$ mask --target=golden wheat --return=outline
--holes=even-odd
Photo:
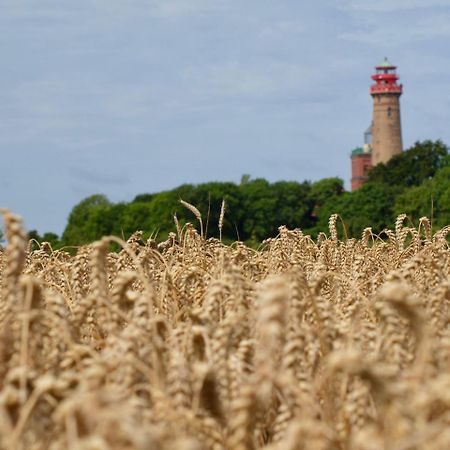
[[[322,233],[315,242],[300,231],[280,227],[278,237],[266,240],[257,252],[238,241],[230,247],[215,239],[205,239],[189,224],[182,229],[175,218],[177,234],[171,233],[166,242],[142,241],[142,233],[137,232],[126,242],[112,236],[79,248],[75,257],[44,244],[32,252],[19,217],[3,210],[8,245],[0,251],[0,450],[253,450],[265,448],[272,450],[380,450],[444,450],[450,447],[450,253],[447,227],[432,235],[430,221],[421,217],[418,229],[404,226],[405,216],[398,216],[394,231],[386,230],[382,239],[366,227],[360,239],[338,239],[336,214],[329,219],[330,237]],[[203,229],[200,212],[192,205],[182,202],[196,217]],[[108,252],[110,241],[123,247],[119,253]],[[222,202],[221,226],[226,205]]]

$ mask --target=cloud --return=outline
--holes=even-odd
[[[271,39],[279,37],[286,37],[287,35],[300,34],[304,33],[308,29],[302,21],[294,20],[283,20],[264,26],[259,33],[259,37],[264,38],[269,38]]]
[[[3,104],[3,126],[9,129],[9,133],[0,135],[0,142],[21,142],[33,140],[39,137],[44,139],[48,136],[54,136],[54,133],[65,133],[76,127],[78,123],[74,119],[76,104],[75,100],[77,89],[70,90],[70,83],[63,82],[56,80],[35,80],[15,83],[8,93],[6,87],[0,91],[0,98],[7,98],[7,102]]]
[[[127,83],[114,83],[109,88],[107,94],[103,96],[102,103],[100,107],[106,115],[121,119],[135,119],[156,110],[157,99],[152,85],[147,85]]]
[[[108,185],[119,186],[123,186],[128,184],[131,182],[130,177],[122,172],[112,172],[107,169],[103,171],[89,169],[85,167],[77,166],[71,166],[69,169],[69,174],[70,176],[83,184],[87,183],[96,187]],[[111,164],[111,161],[105,161],[105,166]]]
[[[318,79],[319,73],[309,66],[300,64],[269,60],[261,61],[256,65],[235,61],[225,61],[201,67],[191,66],[183,72],[189,84],[195,88],[200,89],[209,96],[216,96],[220,98],[234,96],[241,97],[253,97],[260,98],[266,96],[294,90],[298,93],[307,91]]]
[[[390,13],[398,11],[421,9],[427,9],[439,7],[449,7],[450,5],[449,0],[394,0],[379,0],[375,1],[369,0],[346,0],[340,9],[357,12],[382,13]]]
[[[72,136],[91,132],[98,133],[105,125],[110,128],[119,122],[123,131],[128,125],[132,126],[135,121],[158,111],[160,99],[154,97],[152,85],[120,82],[96,83],[74,77],[63,80],[51,78],[14,83],[13,88],[0,88],[0,113],[3,119],[0,123],[0,143],[32,141],[37,138],[47,140],[58,140],[64,135],[70,146],[72,142]],[[97,136],[85,136],[88,143],[104,141]],[[80,140],[75,136],[74,139],[81,144]]]
[[[433,10],[426,12],[412,12],[398,16],[389,14],[382,21],[377,17],[370,14],[358,14],[355,20],[355,25],[354,30],[339,34],[339,38],[344,40],[360,42],[378,46],[382,45],[391,47],[396,46],[408,45],[414,42],[450,37],[450,10],[447,12]]]
[[[226,6],[226,2],[218,0],[157,0],[155,1],[149,1],[151,10],[154,14],[165,17],[182,16],[196,14],[200,13],[204,14],[213,12],[219,10],[223,10]]]
[[[224,0],[134,0],[130,1],[124,0],[92,0],[87,2],[98,7],[110,9],[114,11],[128,11],[162,17],[174,17],[202,13],[209,13],[226,8],[228,1]]]
[[[193,16],[205,16],[217,12],[223,13],[230,6],[226,0],[78,0],[71,2],[62,2],[58,0],[2,0],[0,23],[4,22],[6,26],[13,23],[22,27],[24,32],[33,35],[37,32],[51,28],[60,30],[64,33],[70,31],[77,33],[84,30],[89,33],[100,28],[108,29],[122,25],[129,26],[131,21],[135,26],[137,21],[148,20],[165,20],[189,18]]]
[[[60,18],[71,14],[76,8],[72,5],[67,4],[62,8],[60,7],[60,3],[53,0],[24,0],[20,1],[12,0],[2,0],[2,15],[11,19],[18,18],[32,18],[36,19],[43,18]]]

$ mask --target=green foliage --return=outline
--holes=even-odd
[[[271,184],[263,179],[256,179],[247,181],[239,186],[242,199],[242,213],[239,230],[241,240],[247,240],[260,241],[265,238],[278,235],[278,227],[282,224],[292,228],[306,228],[310,226],[312,219],[311,215],[313,203],[310,197],[310,183],[306,182],[302,183],[291,181],[282,181]]]
[[[39,235],[38,231],[33,229],[28,232],[28,239],[30,240],[32,239],[38,242],[41,242],[42,240],[41,236]]]
[[[432,141],[428,140],[423,142],[416,142],[412,148],[405,152],[394,157],[385,164],[381,163],[371,169],[369,173],[369,182],[382,182],[404,187],[408,187],[417,186],[434,176],[436,172],[449,163],[448,156],[448,147],[441,141]]]
[[[333,178],[326,178],[313,183],[311,186],[310,196],[313,207],[312,216],[315,220],[315,225],[317,225],[321,212],[322,207],[326,204],[332,204],[337,201],[337,198],[345,193],[343,180],[334,176]],[[316,232],[312,232],[313,235],[317,234]]]
[[[270,235],[274,234],[281,224],[286,226],[291,229],[297,227],[303,229],[309,228],[313,224],[313,220],[311,214],[314,206],[314,202],[310,195],[311,191],[311,185],[307,182],[299,183],[292,181],[279,181],[271,185],[276,202],[276,207],[274,211],[270,222],[272,231]]]
[[[268,225],[273,219],[273,214],[276,207],[276,198],[270,191],[269,182],[263,179],[256,179],[251,181],[247,181],[240,186],[243,200],[242,203],[242,208],[245,213],[242,219],[240,230],[240,239],[243,240],[251,239],[256,240],[261,240],[266,232]],[[271,231],[273,235],[274,230]]]
[[[249,183],[251,178],[250,174],[243,174],[241,177],[240,184],[243,185]]]
[[[42,236],[35,230],[30,230],[28,233],[28,239],[34,241],[32,248],[35,249],[39,248],[38,243],[47,242],[50,244],[53,250],[59,249],[61,246],[61,242],[58,235],[52,232],[45,232]]]
[[[228,182],[213,182],[196,185],[185,184],[168,191],[138,195],[129,203],[111,203],[104,195],[95,195],[87,198],[73,208],[62,238],[62,245],[78,245],[90,242],[108,234],[113,234],[126,239],[137,230],[144,230],[144,238],[155,235],[159,239],[165,239],[168,233],[175,230],[173,217],[175,213],[182,227],[187,222],[197,223],[193,213],[179,203],[181,199],[195,206],[201,213],[207,237],[219,237],[218,225],[222,200],[226,201],[226,211],[222,237],[225,241],[244,240],[253,245],[268,237],[277,236],[279,225],[285,225],[289,228],[299,228],[315,237],[319,231],[327,231],[330,214],[338,213],[347,225],[346,233],[351,237],[359,236],[364,228],[370,226],[376,233],[391,226],[397,214],[405,212],[415,220],[424,215],[434,216],[435,224],[444,225],[450,222],[450,160],[447,147],[440,141],[427,141],[413,145],[411,149],[395,157],[386,164],[380,164],[370,171],[370,181],[353,193],[345,192],[341,178],[328,178],[313,182],[280,181],[271,183],[264,179],[252,179],[249,174],[243,175],[239,184]]]
[[[219,238],[218,226],[222,199],[225,199],[226,205],[226,212],[223,231],[223,235],[235,240],[237,239],[236,228],[240,228],[242,210],[241,205],[242,196],[239,188],[236,184],[229,182],[209,182],[197,186],[189,193],[185,194],[182,198],[199,209],[204,220],[207,236]],[[179,203],[177,206],[177,213],[182,223],[187,221],[191,222],[195,221],[193,214],[182,207],[181,211]]]
[[[146,231],[144,236],[156,235],[161,239],[165,238],[170,231],[174,231],[173,217],[176,213],[181,226],[188,222],[197,222],[192,213],[180,204],[180,198],[196,206],[202,215],[208,237],[219,237],[218,225],[222,200],[226,202],[226,211],[223,229],[223,239],[233,241],[237,239],[259,241],[266,237],[277,235],[280,223],[292,228],[298,227],[307,228],[315,221],[311,214],[315,202],[310,193],[310,182],[300,183],[283,181],[271,184],[263,179],[252,180],[248,176],[246,181],[238,185],[230,182],[213,182],[196,185],[182,185],[175,189],[154,194],[141,194],[129,203],[112,204],[107,198],[101,195],[92,196],[84,200],[74,207],[63,235],[64,245],[78,245],[93,241],[106,234],[115,234],[125,239],[136,230]]]
[[[145,193],[147,194],[140,194],[135,197],[132,201],[132,203],[136,203],[149,202],[155,197],[155,194],[151,194]]]
[[[444,226],[450,224],[450,165],[442,169],[436,173],[435,177],[427,181],[421,185],[407,190],[397,197],[395,204],[395,214],[406,213],[416,225],[421,217],[426,216],[433,220],[433,225],[439,228]]]
[[[68,223],[66,228],[62,236],[62,240],[65,245],[79,245],[91,242],[104,235],[110,234],[112,230],[112,225],[108,216],[108,213],[112,205],[110,201],[103,195],[94,195],[85,199],[75,206],[69,216]]]
[[[346,225],[348,237],[353,237],[360,236],[363,229],[370,226],[374,232],[380,232],[385,228],[391,227],[394,220],[393,207],[396,196],[400,192],[400,188],[383,183],[378,183],[372,182],[364,185],[356,191],[352,193],[346,193],[336,198],[332,198],[323,205],[318,216],[317,231],[326,231],[328,227],[328,220],[331,214],[335,213],[339,214]]]
[[[311,198],[314,202],[316,207],[320,207],[327,201],[334,197],[342,195],[344,192],[344,183],[342,179],[335,177],[331,178],[326,178],[313,183],[311,186],[311,190],[310,194]]]

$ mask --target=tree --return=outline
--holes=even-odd
[[[432,220],[434,225],[439,228],[450,224],[450,165],[438,171],[435,176],[431,179],[418,186],[408,189],[397,198],[395,204],[395,214],[405,213],[417,224],[420,217],[426,216]]]
[[[342,179],[337,177],[331,178],[325,178],[315,182],[311,186],[311,190],[310,194],[311,200],[314,203],[315,207],[319,208],[327,201],[332,197],[338,196],[344,194],[344,183]]]
[[[30,240],[32,239],[38,242],[42,242],[42,238],[38,232],[38,231],[34,229],[29,231],[28,232],[28,239]]]
[[[328,227],[328,220],[331,215],[335,213],[339,214],[347,226],[347,232],[349,237],[359,237],[363,229],[371,226],[374,232],[381,232],[383,229],[391,226],[394,219],[393,209],[396,197],[402,189],[398,187],[382,183],[371,182],[364,185],[359,189],[351,193],[345,193],[339,196],[331,198],[320,208],[315,232],[320,231],[326,231]]]
[[[311,186],[309,182],[300,183],[293,181],[280,181],[270,185],[276,200],[276,212],[270,221],[270,225],[272,229],[271,234],[278,230],[279,225],[286,225],[289,229],[298,228],[304,229],[312,226],[313,222],[312,215],[312,211],[314,207],[314,203],[311,197]]]
[[[137,195],[130,203],[111,203],[104,195],[95,195],[83,200],[73,208],[61,240],[66,245],[78,245],[91,242],[107,234],[112,234],[125,238],[138,229],[144,231],[144,238],[152,235],[164,240],[168,233],[175,230],[173,217],[175,213],[182,227],[187,221],[197,223],[191,212],[180,204],[181,199],[195,206],[201,213],[208,236],[218,237],[218,225],[222,200],[227,204],[222,236],[226,241],[240,239],[256,245],[265,238],[277,235],[279,226],[284,224],[289,228],[299,228],[314,236],[328,229],[328,220],[331,214],[339,213],[348,226],[349,236],[357,237],[365,227],[372,227],[376,233],[391,226],[397,213],[407,212],[415,219],[429,213],[433,203],[435,223],[444,224],[450,222],[450,158],[447,147],[441,141],[416,143],[411,149],[393,158],[386,164],[380,164],[370,171],[370,181],[353,193],[345,192],[341,178],[328,178],[313,182],[280,181],[273,184],[262,178],[253,179],[248,175],[243,175],[240,183],[213,182],[196,185],[184,184],[174,189],[158,193]]]
[[[279,225],[285,225],[291,228],[305,228],[311,225],[311,219],[312,203],[310,199],[310,186],[308,182],[300,183],[293,181],[282,181],[271,184],[264,179],[254,179],[239,186],[242,198],[241,239],[259,241],[268,237],[277,235]]]
[[[137,202],[141,203],[144,202],[150,202],[155,196],[155,194],[152,194],[147,193],[143,194],[140,194],[135,197],[132,201],[132,203]]]
[[[154,222],[152,215],[152,202],[133,202],[124,205],[123,209],[120,212],[118,223],[120,223],[120,234],[126,239],[137,230],[144,231],[144,238],[156,233],[158,227]],[[119,234],[117,228],[113,230],[113,234]]]
[[[33,229],[28,232],[28,239],[36,241],[32,245],[33,250],[39,248],[37,243],[41,244],[43,242],[48,242],[51,246],[53,250],[59,249],[62,245],[58,235],[52,232],[46,232],[41,236],[38,231]]]
[[[242,215],[241,200],[241,193],[239,187],[235,183],[227,182],[210,182],[197,185],[182,199],[194,205],[201,212],[208,236],[213,237],[219,237],[219,233],[218,226],[221,208],[222,200],[226,201],[226,213],[224,218],[223,237],[230,240],[237,240],[236,227],[240,225]],[[193,222],[193,215],[178,203],[177,213],[183,222],[187,220]]]
[[[276,209],[277,201],[270,188],[269,182],[264,179],[255,179],[244,183],[240,185],[240,192],[242,196],[242,220],[239,228],[240,240],[246,240],[251,239],[255,241],[260,241],[270,235],[276,234],[276,230],[271,229],[271,224],[276,213]]]
[[[250,174],[244,174],[241,176],[240,185],[248,184],[250,182],[251,176]]]
[[[381,163],[371,169],[368,175],[368,182],[381,182],[404,187],[416,186],[429,179],[435,175],[438,170],[449,164],[448,153],[448,147],[441,141],[432,141],[428,140],[423,142],[416,142],[412,148],[392,158],[385,164]]]
[[[69,216],[68,223],[62,235],[62,240],[64,245],[79,245],[91,242],[104,235],[110,234],[114,224],[109,219],[108,212],[112,205],[106,196],[97,194],[89,197],[83,200],[73,208]]]

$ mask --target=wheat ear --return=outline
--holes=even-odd
[[[219,238],[221,242],[222,240],[222,231],[224,222],[225,208],[226,204],[224,198],[222,201],[219,219],[219,225],[218,223],[219,231]]]
[[[204,234],[203,231],[203,226],[202,217],[200,211],[193,205],[181,199],[180,198],[180,203],[194,214],[200,224],[200,232],[202,238]]]

